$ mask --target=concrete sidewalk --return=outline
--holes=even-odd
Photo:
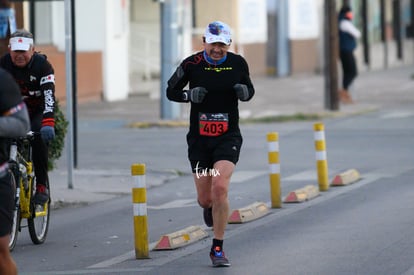
[[[414,105],[414,68],[409,66],[385,70],[361,73],[356,80],[351,92],[356,103],[351,105],[341,105],[338,111],[329,111],[324,108],[324,78],[320,75],[306,75],[283,78],[260,77],[252,79],[256,89],[256,94],[252,101],[239,104],[241,118],[254,118],[272,116],[303,114],[317,114],[323,116],[344,116],[357,114],[385,108],[392,108],[397,109],[409,104]],[[57,208],[69,205],[81,205],[109,199],[120,195],[131,194],[131,180],[130,171],[116,167],[109,169],[105,167],[99,167],[99,155],[93,168],[87,168],[75,169],[73,175],[77,184],[74,189],[68,189],[66,157],[62,156],[56,170],[50,172],[52,201],[52,207]],[[128,100],[113,102],[93,102],[78,104],[78,125],[84,125],[78,129],[78,137],[83,138],[85,127],[93,124],[97,143],[110,129],[112,134],[117,131],[124,135],[126,125],[142,122],[160,123],[160,100],[144,96],[131,96]],[[179,176],[173,171],[147,171],[146,176],[149,187],[161,184],[170,179]],[[179,120],[186,121],[189,104],[183,104],[183,117]],[[134,144],[126,144],[123,146],[134,146]]]

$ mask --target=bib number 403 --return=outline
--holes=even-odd
[[[204,122],[202,126],[200,125],[202,129],[202,135],[211,136],[218,136],[224,134],[227,130],[227,122]]]
[[[207,136],[219,136],[227,132],[228,128],[228,114],[219,113],[217,114],[213,114],[201,113],[199,117],[199,127],[200,135]]]

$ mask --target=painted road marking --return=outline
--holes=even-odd
[[[235,171],[232,176],[231,179],[231,183],[240,183],[245,181],[250,180],[257,177],[268,174],[268,172],[266,171]]]
[[[164,209],[179,208],[186,207],[190,207],[198,205],[197,201],[193,198],[194,199],[183,199],[175,200],[156,206],[149,206],[146,208],[151,209],[159,210]]]
[[[294,174],[290,176],[283,178],[283,180],[288,181],[297,181],[312,180],[316,180],[317,178],[317,174],[315,169],[311,169],[313,170],[306,170],[302,172]]]

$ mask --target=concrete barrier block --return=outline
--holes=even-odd
[[[172,250],[183,246],[188,245],[204,238],[208,237],[208,233],[199,226],[190,226],[186,228],[169,234],[167,234],[162,236],[157,243],[153,249],[154,250]]]
[[[269,209],[267,205],[265,203],[261,202],[256,202],[246,207],[233,210],[229,217],[228,222],[228,223],[232,224],[237,223],[243,223],[251,221],[259,218],[269,213]]]
[[[360,173],[355,169],[350,169],[346,171],[335,176],[334,177],[331,182],[331,186],[342,186],[351,184],[359,180],[360,178]]]
[[[285,197],[284,202],[287,203],[298,203],[306,201],[312,199],[316,197],[320,194],[319,192],[319,188],[316,186],[312,185],[308,185],[304,187],[291,192]]]

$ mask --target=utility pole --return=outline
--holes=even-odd
[[[65,26],[65,50],[66,72],[66,88],[67,120],[71,126],[73,122],[73,111],[72,92],[73,94],[72,85],[72,33],[71,26],[72,28],[71,17],[71,0],[64,0],[64,8],[65,16],[64,14]],[[68,127],[67,138],[67,143],[66,145],[68,149],[67,161],[68,175],[68,189],[73,189],[73,167],[74,169],[73,155],[74,151],[73,150],[73,127]]]
[[[324,20],[325,22],[324,26],[325,68],[325,108],[329,110],[339,110],[338,95],[338,74],[337,70],[338,48],[338,26],[336,12],[336,1],[329,0],[325,0],[325,16]]]
[[[178,47],[177,42],[178,38],[177,9],[177,0],[159,0],[161,12],[161,86],[161,98],[160,102],[161,114],[161,119],[176,119],[180,117],[180,106],[178,103],[169,101],[166,97],[165,93],[167,86],[167,81],[177,67],[178,53]]]
[[[78,155],[77,136],[78,138],[77,123],[77,62],[76,58],[77,54],[76,45],[76,31],[75,8],[75,0],[70,0],[70,6],[71,40],[71,57],[72,79],[72,108],[73,116],[72,114],[73,144],[73,156],[74,168],[78,168]]]
[[[362,34],[363,52],[364,62],[370,70],[371,65],[370,58],[370,51],[369,30],[369,20],[368,1],[366,0],[362,0],[361,6],[362,24]]]
[[[387,29],[386,22],[386,7],[385,0],[380,0],[380,15],[381,35],[381,40],[384,46],[384,69],[387,69],[388,67],[388,44],[386,32],[386,27]]]

